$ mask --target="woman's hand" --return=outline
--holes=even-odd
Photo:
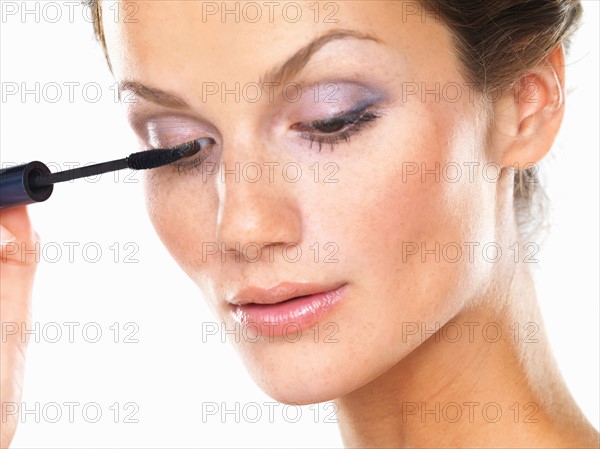
[[[21,395],[24,375],[25,353],[27,342],[27,334],[21,331],[31,328],[30,322],[31,316],[30,312],[31,298],[34,276],[39,258],[39,236],[33,229],[25,206],[0,211],[0,321],[1,329],[0,352],[0,404],[1,410],[0,433],[0,449],[8,448],[14,435],[19,417]]]

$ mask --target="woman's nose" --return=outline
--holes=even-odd
[[[219,199],[216,234],[219,246],[225,250],[243,252],[248,248],[261,248],[271,245],[282,245],[300,243],[302,230],[302,219],[294,192],[297,185],[286,180],[281,171],[282,164],[272,160],[267,161],[257,152],[245,152],[246,156],[242,159],[226,155],[224,150],[218,175],[217,187]]]

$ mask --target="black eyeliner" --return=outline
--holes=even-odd
[[[331,117],[324,119],[311,121],[307,123],[308,127],[313,131],[318,131],[318,125],[322,126],[338,122],[345,126],[336,133],[323,133],[319,135],[303,130],[299,134],[304,138],[310,141],[310,149],[315,141],[319,144],[319,153],[322,149],[322,144],[329,144],[332,150],[343,140],[349,144],[351,136],[355,133],[360,131],[363,126],[372,123],[382,115],[376,111],[374,107],[381,98],[374,99],[369,98],[360,102],[350,110],[341,112]]]

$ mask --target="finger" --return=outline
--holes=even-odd
[[[22,331],[31,327],[31,297],[35,272],[39,253],[39,237],[33,229],[25,206],[0,212],[0,237],[5,243],[0,246],[0,327],[1,331],[0,350],[0,404],[18,404],[21,398],[25,361],[25,352],[28,341],[28,334]],[[14,415],[5,416],[4,405],[1,412],[1,426],[0,447],[8,447],[14,433],[17,422]],[[25,254],[26,250],[33,250],[33,253]]]
[[[5,272],[5,276],[11,276],[9,267],[13,264],[20,265],[34,265],[39,259],[39,236],[33,229],[29,215],[26,206],[21,206],[0,211],[0,221],[1,233],[0,240],[5,240],[0,247],[0,261],[3,265],[9,271]]]
[[[16,236],[13,234],[7,229],[0,225],[0,245],[4,245],[8,243],[14,242],[16,240]]]
[[[0,211],[0,225],[7,229],[11,233],[15,236],[17,241],[26,241],[32,239],[34,234],[28,211],[26,206],[21,206],[19,207],[10,208]]]

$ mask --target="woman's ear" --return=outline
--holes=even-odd
[[[565,107],[564,90],[565,68],[563,45],[559,45],[541,64],[528,72],[517,82],[512,90],[503,93],[493,105],[493,117],[490,138],[492,157],[501,167],[511,167],[519,169],[527,168],[540,161],[550,149],[553,144],[563,119]]]

